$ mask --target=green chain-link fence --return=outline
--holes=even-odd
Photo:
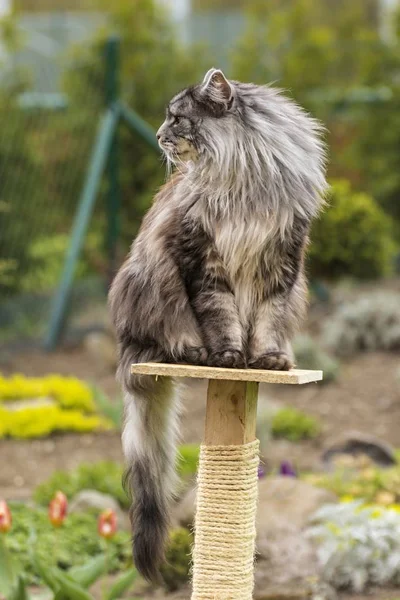
[[[81,191],[105,92],[104,87],[92,88],[92,94],[79,85],[79,63],[74,60],[74,73],[69,72],[68,55],[64,52],[42,57],[37,46],[29,47],[30,40],[23,37],[18,49],[6,50],[0,81],[0,243],[0,341],[5,342],[20,338],[42,339],[47,324],[51,299],[57,286],[69,241],[69,236],[76,207]],[[85,242],[84,253],[77,266],[76,293],[79,297],[91,297],[88,289],[84,295],[78,292],[83,284],[99,295],[104,287],[102,276],[105,272],[104,237],[104,215],[99,200],[96,211],[96,216]]]

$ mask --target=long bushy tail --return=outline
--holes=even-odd
[[[178,389],[170,378],[128,376],[130,366],[122,360],[119,369],[124,390],[125,402],[125,420],[122,438],[124,452],[128,467],[125,479],[126,486],[132,497],[132,503],[130,514],[132,529],[133,555],[136,568],[147,580],[154,581],[158,579],[159,568],[164,558],[164,551],[169,525],[169,507],[176,485],[175,461],[176,455],[179,404]]]

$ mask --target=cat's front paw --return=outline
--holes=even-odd
[[[276,370],[287,371],[293,368],[294,364],[286,353],[277,351],[271,351],[273,352],[268,352],[256,358],[251,359],[249,362],[249,368],[265,370]]]
[[[246,364],[245,356],[241,351],[233,349],[221,351],[219,352],[215,352],[209,355],[208,361],[208,365],[213,367],[232,368],[245,368]]]
[[[208,355],[208,350],[204,347],[189,347],[185,350],[183,359],[185,363],[195,365],[207,365]]]

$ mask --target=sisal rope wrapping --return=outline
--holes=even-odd
[[[197,508],[195,522],[195,543],[193,553],[193,587],[192,600],[251,600],[254,586],[254,557],[256,530],[255,525],[258,489],[259,441],[257,440],[248,444],[235,446],[201,446],[198,480]]]

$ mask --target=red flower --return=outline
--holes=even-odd
[[[115,512],[111,509],[107,509],[100,514],[98,521],[98,531],[99,535],[106,539],[111,539],[115,535],[117,528],[117,516]]]
[[[12,523],[12,518],[10,510],[6,502],[2,500],[0,500],[0,533],[6,533],[11,529]]]
[[[49,519],[54,527],[60,527],[65,520],[67,514],[68,504],[67,498],[63,492],[59,491],[54,496],[49,505],[49,512],[48,510]]]

